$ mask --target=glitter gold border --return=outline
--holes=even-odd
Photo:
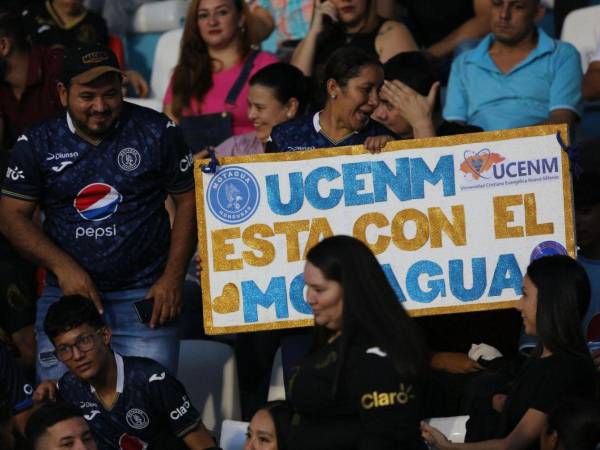
[[[568,255],[576,259],[576,249],[574,227],[574,213],[572,189],[572,181],[570,169],[570,162],[567,153],[561,150],[561,156],[563,180],[563,193],[564,211],[565,215],[564,219],[565,223],[565,237]],[[570,145],[569,138],[568,129],[566,125],[562,125],[560,132],[566,145]]]
[[[198,251],[201,268],[201,285],[203,297],[204,328],[207,335],[280,329],[312,326],[314,322],[310,319],[235,326],[215,327],[212,320],[212,299],[210,295],[210,287],[208,257],[208,239],[206,227],[203,180],[201,166],[207,164],[209,159],[194,161],[194,172],[198,234]],[[432,148],[531,137],[553,135],[560,133],[564,141],[568,143],[568,129],[566,124],[553,124],[514,129],[410,140],[394,141],[387,144],[383,151],[412,150],[422,148]],[[224,165],[239,163],[255,163],[308,160],[326,157],[369,153],[361,145],[310,150],[305,151],[250,155],[219,158],[219,164]],[[568,155],[561,151],[565,220],[565,238],[569,255],[576,257],[574,234],[571,180]],[[500,302],[482,302],[478,304],[414,309],[407,312],[413,317],[513,308],[518,299]]]
[[[508,300],[510,301],[494,302],[485,302],[469,305],[447,306],[407,310],[408,314],[412,317],[418,317],[434,315],[452,314],[457,313],[482,311],[503,309],[514,308],[518,300]]]
[[[287,329],[314,326],[314,322],[313,319],[304,319],[302,320],[282,321],[278,322],[264,323],[252,325],[244,325],[234,326],[205,328],[206,334],[213,335],[245,332],[265,331],[281,329]]]
[[[212,322],[212,316],[210,292],[210,286],[208,274],[209,270],[208,261],[208,242],[206,230],[205,208],[203,195],[204,193],[203,178],[203,174],[201,170],[202,165],[205,164],[206,160],[195,161],[194,166],[195,191],[198,241],[197,250],[199,261],[202,297],[203,317],[205,331],[210,334],[209,330],[213,329]],[[209,293],[207,301],[205,293]]]

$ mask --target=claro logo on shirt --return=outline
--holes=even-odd
[[[401,383],[399,391],[395,392],[382,392],[374,391],[364,394],[361,398],[361,405],[363,409],[368,410],[387,406],[398,405],[404,405],[414,398],[414,394],[412,394],[412,385],[405,387],[404,383]]]
[[[183,404],[174,410],[170,412],[170,416],[172,420],[177,420],[186,414],[190,408],[190,403],[186,396],[182,396]]]
[[[185,172],[189,170],[193,165],[193,158],[191,153],[188,153],[185,157],[181,159],[179,164],[180,172]]]

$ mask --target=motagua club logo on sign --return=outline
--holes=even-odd
[[[247,220],[256,212],[260,199],[260,193],[258,183],[255,177],[247,170],[238,166],[230,166],[218,171],[211,180],[207,189],[207,202],[210,210],[213,215],[222,222],[229,224],[238,224]]]
[[[107,184],[101,183],[92,183],[81,189],[76,196],[74,202],[74,207],[82,218],[89,221],[102,221],[112,216],[117,210],[118,206],[122,200],[122,195],[113,187]]]

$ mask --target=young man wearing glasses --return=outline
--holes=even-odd
[[[80,408],[83,416],[93,431],[100,449],[190,448],[195,449],[212,449],[215,445],[201,421],[199,413],[190,402],[183,386],[162,366],[151,359],[135,357],[123,357],[110,349],[111,329],[106,326],[91,300],[80,296],[64,296],[50,307],[44,321],[44,330],[54,344],[56,357],[66,365],[69,371],[59,379],[57,385],[47,381],[39,386],[34,396],[37,401],[47,396],[51,399],[60,398]]]

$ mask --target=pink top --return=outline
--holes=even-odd
[[[264,148],[255,131],[241,135],[232,136],[216,147],[215,151],[217,156],[237,156],[264,153]]]
[[[226,70],[213,74],[213,85],[205,97],[201,105],[195,98],[191,98],[189,106],[182,109],[182,116],[189,116],[218,113],[225,111],[225,100],[230,90],[240,73],[243,67],[243,62],[240,63]],[[233,109],[226,109],[233,113],[233,134],[237,135],[254,131],[254,128],[247,116],[247,100],[249,87],[248,82],[246,82],[235,102]],[[269,53],[265,52],[260,52],[256,58],[248,79],[263,67],[278,62],[277,58]],[[170,82],[163,101],[164,104],[171,105],[173,96],[172,89],[172,77]]]

